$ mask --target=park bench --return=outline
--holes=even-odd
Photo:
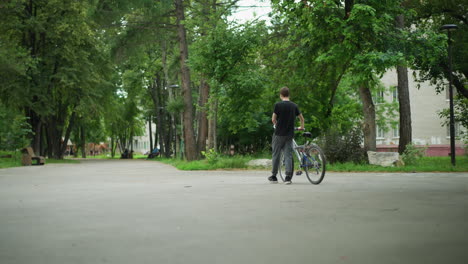
[[[23,166],[27,166],[32,165],[32,160],[36,160],[36,164],[34,165],[44,165],[45,163],[45,158],[41,156],[36,156],[32,148],[30,147],[26,147],[28,148],[24,148],[21,150],[22,154],[22,164]]]

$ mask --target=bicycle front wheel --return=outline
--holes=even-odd
[[[301,163],[304,170],[309,181],[313,184],[320,184],[324,178],[326,169],[326,159],[324,154],[320,147],[314,145],[309,147],[308,147],[306,152]]]
[[[278,169],[279,173],[279,175],[282,181],[284,182],[285,180],[286,174],[284,154],[282,153],[281,152],[280,164]]]

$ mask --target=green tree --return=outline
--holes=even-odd
[[[15,151],[19,149],[23,148],[29,145],[28,138],[29,134],[31,134],[31,130],[29,125],[26,119],[19,111],[15,111],[11,109],[0,103],[0,150],[4,150]]]
[[[396,15],[404,11],[400,6],[400,0],[382,2],[378,1],[302,1],[297,3],[288,1],[274,1],[274,7],[278,14],[275,21],[278,37],[288,36],[286,43],[278,48],[286,55],[278,62],[283,64],[282,79],[288,81],[288,85],[300,87],[296,92],[303,101],[298,102],[303,105],[305,116],[314,116],[314,120],[308,122],[319,131],[324,131],[329,127],[338,88],[346,73],[354,76],[356,90],[359,88],[364,108],[370,110],[365,116],[365,140],[368,149],[375,149],[375,115],[372,102],[371,91],[375,77],[405,60],[403,54],[396,46],[390,45],[388,36],[396,36],[395,19]]]
[[[410,23],[414,24],[417,32],[413,32],[413,38],[418,45],[407,48],[412,51],[414,61],[414,65],[420,72],[419,76],[422,81],[428,80],[437,85],[439,91],[444,90],[444,84],[448,78],[449,72],[447,54],[447,43],[446,32],[441,31],[440,27],[445,24],[454,24],[458,25],[458,30],[454,31],[452,35],[453,43],[453,69],[452,76],[457,93],[468,99],[468,90],[465,85],[468,75],[468,48],[466,44],[468,41],[468,19],[467,15],[468,4],[466,0],[431,0],[425,1],[407,0],[406,5],[414,11],[414,15],[409,18]]]
[[[0,25],[2,32],[2,39],[6,39],[9,44],[19,47],[18,51],[7,58],[13,60],[17,57],[22,57],[22,51],[28,51],[28,60],[32,63],[27,64],[25,79],[19,74],[10,78],[10,83],[22,89],[5,89],[2,93],[3,101],[12,98],[24,109],[32,128],[34,132],[33,147],[36,152],[40,152],[40,146],[46,146],[48,156],[58,158],[62,157],[76,117],[76,110],[83,98],[92,97],[97,98],[102,95],[99,89],[106,73],[106,52],[91,17],[96,1],[62,1],[52,0],[34,1],[14,0],[2,7]],[[41,133],[47,130],[47,138]],[[41,144],[44,138],[47,144]]]
[[[209,112],[210,118],[220,122],[215,123],[223,129],[216,134],[223,134],[223,139],[236,136],[239,131],[244,131],[243,134],[254,133],[259,130],[266,120],[260,114],[264,114],[266,102],[262,97],[265,89],[265,79],[261,70],[261,64],[259,53],[260,47],[265,38],[267,30],[264,24],[244,25],[231,24],[224,20],[219,20],[211,31],[193,44],[191,65],[193,69],[205,78],[210,87],[209,101],[211,102]],[[223,106],[217,108],[218,104]],[[241,107],[243,111],[238,111]]]

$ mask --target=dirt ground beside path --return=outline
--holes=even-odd
[[[49,164],[45,166],[21,167],[0,170],[0,264],[125,263],[336,263],[468,263],[468,173],[409,173],[327,173],[323,183],[317,186],[311,185],[303,176],[295,177],[292,185],[268,184],[266,171],[179,171],[168,165],[147,160],[85,160],[78,164]]]

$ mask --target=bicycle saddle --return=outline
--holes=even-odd
[[[301,135],[308,138],[311,138],[312,136],[313,135],[309,132],[305,132]]]

